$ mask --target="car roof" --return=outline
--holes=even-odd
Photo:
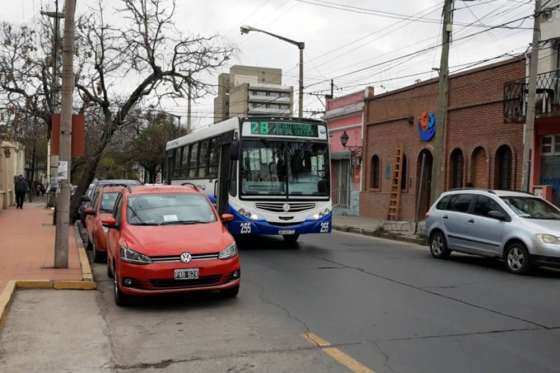
[[[102,179],[104,180],[100,180],[96,181],[96,185],[118,184],[127,185],[141,185],[141,182],[137,180],[133,179]]]
[[[528,197],[536,197],[532,194],[518,191],[504,190],[485,189],[479,188],[461,188],[457,189],[452,189],[441,194],[444,195],[448,195],[466,193],[477,194],[491,196],[498,196],[500,197],[505,196]]]
[[[104,192],[102,193],[115,192],[119,192],[124,188],[126,187],[122,186],[117,186],[110,185],[106,186],[102,186],[98,187],[100,191]]]
[[[162,193],[201,193],[194,185],[184,185],[186,186],[178,185],[162,185],[145,185],[131,186],[127,188],[130,194],[139,194]]]

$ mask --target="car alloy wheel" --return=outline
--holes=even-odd
[[[531,264],[529,254],[525,247],[523,245],[516,243],[511,246],[507,249],[506,256],[506,264],[507,268],[510,272],[520,274],[527,273],[531,268]]]
[[[432,234],[430,241],[430,251],[433,257],[438,258],[446,258],[450,256],[450,251],[448,250],[446,241],[444,236],[441,232],[437,231]]]

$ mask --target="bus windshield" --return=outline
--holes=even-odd
[[[292,196],[329,196],[328,153],[328,144],[324,142],[299,142],[277,141],[262,139],[258,140],[243,140],[240,169],[241,179],[241,191],[243,195]]]

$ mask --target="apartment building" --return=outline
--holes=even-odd
[[[235,65],[230,68],[229,73],[220,74],[218,78],[218,94],[214,101],[214,122],[216,123],[234,116],[260,115],[265,116],[293,116],[293,87],[282,85],[282,70],[275,68]]]

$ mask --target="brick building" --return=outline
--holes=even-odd
[[[401,178],[398,189],[400,204],[397,215],[398,220],[422,220],[432,201],[431,195],[433,148],[430,131],[440,131],[436,117],[437,79],[433,79],[366,99],[364,138],[364,174],[360,199],[360,211],[362,216],[383,219],[387,219],[391,197],[391,186],[397,179],[393,180],[396,170],[400,169]],[[449,82],[449,107],[447,117],[445,149],[445,189],[472,186],[484,188],[519,189],[521,180],[522,140],[523,127],[519,124],[505,123],[503,114],[504,100],[504,83],[525,76],[525,58],[519,57],[452,75]],[[401,161],[396,160],[398,146],[402,147]]]

